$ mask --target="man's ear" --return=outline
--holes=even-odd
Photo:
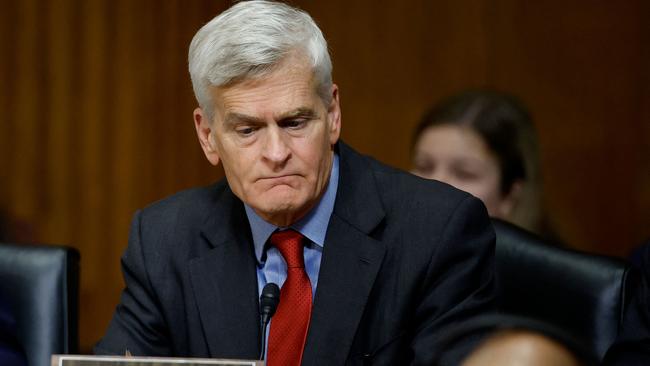
[[[204,111],[200,108],[196,108],[193,113],[194,123],[199,141],[202,149],[206,157],[211,164],[215,166],[219,164],[219,158],[216,146],[215,136],[210,121]]]
[[[329,130],[330,144],[333,145],[337,142],[340,136],[341,126],[341,113],[339,99],[339,93],[338,86],[333,83],[331,91],[331,100],[330,104],[327,108],[329,126]]]

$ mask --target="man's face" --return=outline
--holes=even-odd
[[[331,89],[332,102],[326,106],[318,94],[312,69],[304,59],[296,55],[287,57],[270,75],[259,79],[247,80],[224,87],[212,88],[212,99],[215,113],[213,120],[209,122],[203,111],[197,108],[194,113],[195,123],[202,147],[209,161],[215,166],[221,160],[230,187],[236,196],[251,207],[265,220],[280,226],[288,226],[306,214],[319,200],[328,182],[333,158],[333,145],[337,142],[340,132],[340,113],[337,86]]]

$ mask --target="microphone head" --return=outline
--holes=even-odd
[[[275,312],[279,303],[280,297],[280,289],[277,284],[273,283],[269,283],[264,286],[260,299],[260,309],[262,314],[266,315],[270,318]]]

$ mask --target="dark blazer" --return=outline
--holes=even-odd
[[[425,180],[387,166],[357,153],[343,143],[339,143],[340,177],[334,210],[328,227],[303,361],[303,365],[373,364],[377,365],[428,364],[442,351],[437,346],[445,327],[473,316],[493,310],[494,234],[484,207],[478,199],[442,183]],[[211,187],[186,191],[156,203],[135,214],[129,244],[121,260],[126,286],[106,335],[94,350],[100,354],[123,354],[128,349],[133,355],[178,356],[253,359],[258,357],[260,338],[256,266],[250,229],[242,203],[223,180]],[[450,363],[467,350],[458,348],[450,353]]]

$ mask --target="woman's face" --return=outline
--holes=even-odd
[[[490,216],[506,220],[512,209],[513,203],[513,194],[503,195],[500,190],[500,169],[497,159],[480,136],[470,128],[449,124],[430,127],[424,130],[415,145],[413,167],[412,173],[424,178],[435,179],[449,184],[459,189],[466,191],[479,198],[484,202]]]

